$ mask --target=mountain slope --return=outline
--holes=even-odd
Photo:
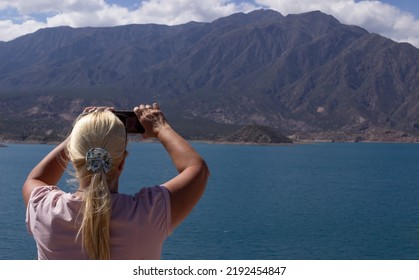
[[[294,137],[324,138],[368,140],[384,138],[389,135],[401,135],[410,140],[419,135],[419,50],[409,44],[397,43],[358,27],[340,24],[335,18],[317,11],[283,17],[280,13],[268,10],[259,10],[247,14],[239,13],[208,23],[192,22],[179,26],[150,25],[132,25],[109,28],[73,28],[65,27],[46,29],[0,44],[0,126],[3,135],[19,135],[19,129],[15,127],[11,130],[8,119],[22,120],[31,119],[33,127],[42,124],[29,134],[45,134],[49,123],[59,123],[62,128],[85,106],[91,104],[102,104],[128,109],[141,102],[159,102],[181,127],[190,126],[192,120],[201,120],[212,129],[209,134],[193,135],[194,138],[216,138],[233,129],[227,126],[254,124],[277,128]],[[213,129],[218,122],[220,129],[218,133]]]

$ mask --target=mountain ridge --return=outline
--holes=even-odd
[[[246,14],[238,13],[207,23],[192,22],[174,26],[147,24],[100,28],[78,28],[62,27],[43,29],[8,42],[0,42],[0,127],[4,138],[26,134],[5,121],[12,119],[24,121],[30,117],[34,126],[43,124],[30,133],[45,135],[49,121],[58,123],[65,128],[84,105],[105,104],[125,109],[138,103],[157,102],[178,121],[179,127],[191,124],[189,120],[200,119],[211,128],[211,132],[194,135],[193,138],[222,138],[224,131],[230,133],[239,126],[252,125],[270,126],[294,137],[348,140],[388,139],[387,135],[403,135],[402,140],[415,141],[419,134],[419,50],[408,43],[398,43],[359,27],[341,24],[336,18],[318,11],[284,16],[272,10],[258,10]],[[216,125],[224,128],[217,133]]]

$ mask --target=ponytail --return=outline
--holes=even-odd
[[[110,259],[110,228],[111,206],[111,195],[107,184],[106,175],[102,172],[92,176],[91,181],[91,185],[85,189],[82,207],[83,219],[77,236],[81,235],[83,247],[86,252],[91,259],[105,260]]]

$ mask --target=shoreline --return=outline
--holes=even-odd
[[[193,140],[185,139],[191,143],[201,144],[222,145],[249,146],[288,146],[309,144],[330,143],[360,143],[383,144],[419,144],[419,142],[415,141],[405,141],[395,140],[391,141],[387,140],[376,140],[356,141],[352,140],[342,141],[319,139],[313,139],[295,140],[291,143],[268,143],[246,142],[234,142],[211,140]],[[4,139],[0,141],[0,148],[8,147],[7,143],[8,144],[25,144],[48,145],[56,145],[62,142],[60,141],[54,141],[16,140]],[[129,143],[158,143],[158,140],[137,140],[129,139]]]

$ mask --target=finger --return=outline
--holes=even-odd
[[[157,103],[153,103],[153,109],[158,110],[160,110],[160,108],[158,104]]]
[[[97,107],[93,106],[89,107],[88,107],[86,111],[88,113],[90,113],[96,111]]]
[[[142,116],[144,113],[146,109],[145,110],[145,105],[141,104],[140,105],[135,107],[134,110],[134,111],[138,117],[138,118],[142,117]]]
[[[101,106],[97,107],[95,107],[95,111],[98,112],[108,111],[111,110],[109,111],[113,110],[113,107]]]
[[[81,116],[79,117],[84,116],[90,113],[91,111],[94,107],[90,107],[92,106],[88,107],[84,108],[84,109],[80,115]]]
[[[147,109],[151,109],[151,106],[150,105],[146,105],[145,108]]]

